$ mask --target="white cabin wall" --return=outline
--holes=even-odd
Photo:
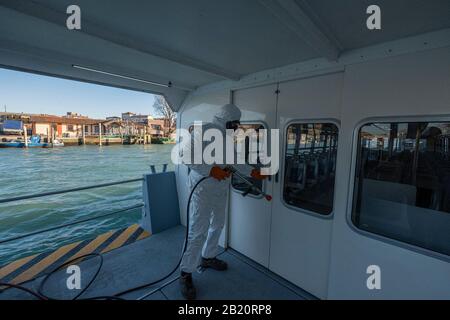
[[[426,255],[420,250],[412,250],[404,245],[389,240],[385,241],[359,232],[348,223],[352,203],[353,173],[356,127],[367,118],[392,117],[431,116],[445,115],[450,118],[450,46],[426,51],[421,51],[347,65],[342,73],[335,73],[342,85],[341,92],[335,105],[341,106],[339,110],[329,110],[324,114],[316,114],[316,110],[312,108],[306,119],[333,118],[340,121],[334,213],[330,228],[331,244],[330,268],[327,299],[363,298],[450,298],[450,265],[447,259],[439,259],[432,255]],[[210,89],[203,88],[191,94],[183,104],[178,121],[178,127],[186,128],[195,120],[211,121],[215,109],[229,102],[230,87],[234,90],[239,89],[239,85],[229,86],[219,85]],[[188,194],[187,181],[187,170],[185,166],[177,166],[178,188],[182,221],[185,225],[186,203]],[[382,290],[369,291],[366,286],[367,275],[366,271],[367,265],[379,265],[382,270]],[[296,92],[295,80],[281,82],[282,95],[300,96]],[[280,119],[284,124],[291,119],[300,119],[305,118],[304,112],[297,117],[294,105],[291,113],[286,119]],[[327,95],[326,90],[312,86],[309,94]],[[314,84],[314,75],[309,83]]]
[[[350,226],[353,182],[353,165],[356,151],[354,139],[356,128],[365,119],[376,117],[450,115],[450,47],[395,57],[349,66],[345,70],[340,137],[337,164],[335,216],[334,215],[329,288],[329,298],[334,299],[356,298],[361,299],[388,298],[414,299],[421,298],[450,298],[450,263],[406,248],[403,244],[382,241],[358,232]],[[377,265],[381,267],[382,290],[368,290],[366,285],[367,275],[366,270],[369,265]]]
[[[271,263],[271,270],[292,281],[315,296],[323,299],[327,298],[330,257],[330,245],[332,232],[333,214],[329,216],[322,216],[309,213],[304,210],[290,206],[283,200],[277,200],[283,198],[285,162],[283,152],[286,143],[285,138],[287,128],[294,122],[333,122],[339,127],[341,116],[341,105],[344,74],[340,72],[280,83],[279,88],[280,92],[277,111],[279,120],[278,125],[283,142],[280,146],[280,152],[282,157],[280,161],[280,183],[276,183],[272,208],[271,243],[270,257]],[[339,137],[338,145],[342,144]]]

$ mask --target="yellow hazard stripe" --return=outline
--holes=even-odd
[[[25,271],[12,280],[11,283],[14,284],[22,283],[33,278],[50,265],[57,260],[62,257],[70,251],[81,243],[82,241],[67,245],[58,249],[54,252]]]
[[[67,259],[66,263],[81,256],[89,254],[94,252],[97,248],[111,237],[114,233],[114,231],[110,231],[97,237],[84,247],[77,253],[73,256]]]
[[[144,230],[142,233],[136,240],[137,241],[141,240],[150,236],[151,236],[151,232],[150,234],[149,232]]]
[[[39,255],[37,254],[32,256],[26,257],[11,263],[0,269],[0,279],[4,278],[5,277],[16,270],[30,261],[37,256]]]
[[[101,252],[104,253],[113,250],[122,246],[132,235],[139,227],[139,225],[135,224],[126,229],[124,232],[122,232],[120,236],[116,239]]]
[[[111,237],[117,235],[117,231],[110,231],[98,236],[94,239],[85,245],[77,251],[77,247],[84,241],[81,241],[61,247],[41,260],[38,261],[22,272],[11,281],[8,283],[19,284],[31,280],[50,267],[61,258],[65,260],[61,264],[66,263],[79,257],[95,252],[99,248],[106,245],[108,241],[113,241],[101,250],[101,253],[105,253],[118,248],[133,240],[131,239],[135,233],[140,235],[133,241],[138,241],[148,237],[151,235],[148,231],[142,230],[138,224],[134,224],[121,232],[117,237],[112,240]],[[4,278],[29,263],[40,255],[36,254],[16,261],[9,264],[0,269],[0,279]],[[71,249],[77,252],[66,258],[65,256],[71,253]],[[140,229],[142,232],[139,234]]]

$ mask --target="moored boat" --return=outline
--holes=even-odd
[[[41,138],[38,136],[34,136],[26,142],[22,140],[16,140],[5,142],[1,142],[0,144],[0,148],[27,148],[25,147],[32,148],[42,148],[46,146],[48,144],[42,143],[41,142]]]
[[[56,139],[51,143],[45,143],[43,144],[43,148],[48,148],[63,147],[65,146],[64,142]]]

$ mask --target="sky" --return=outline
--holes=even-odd
[[[0,68],[0,112],[4,112],[6,107],[7,112],[64,115],[69,111],[78,113],[92,118],[101,119],[111,116],[121,116],[122,112],[133,112],[139,114],[154,114],[153,107],[154,98],[152,94],[127,90],[69,80],[9,70]]]

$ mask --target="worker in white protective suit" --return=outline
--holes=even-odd
[[[189,183],[191,190],[201,178],[211,176],[198,185],[192,196],[190,208],[190,226],[187,247],[182,259],[180,267],[181,271],[180,284],[181,293],[187,299],[195,299],[196,291],[192,279],[192,273],[199,267],[223,271],[227,269],[227,263],[217,258],[219,251],[218,241],[225,223],[225,211],[228,195],[230,175],[224,164],[205,164],[203,160],[201,164],[185,164],[190,168]],[[235,105],[229,104],[221,107],[211,123],[202,124],[201,128],[204,134],[208,129],[218,129],[223,135],[223,141],[225,141],[226,129],[236,130],[240,124],[241,112]],[[199,136],[191,132],[191,143],[186,144],[182,149],[183,153],[193,155],[194,149],[194,143],[201,143],[204,149],[210,142],[199,141]],[[246,175],[250,175],[256,179],[264,179],[259,170],[247,165],[234,165],[234,167]],[[226,148],[224,147],[223,159],[226,159]]]

